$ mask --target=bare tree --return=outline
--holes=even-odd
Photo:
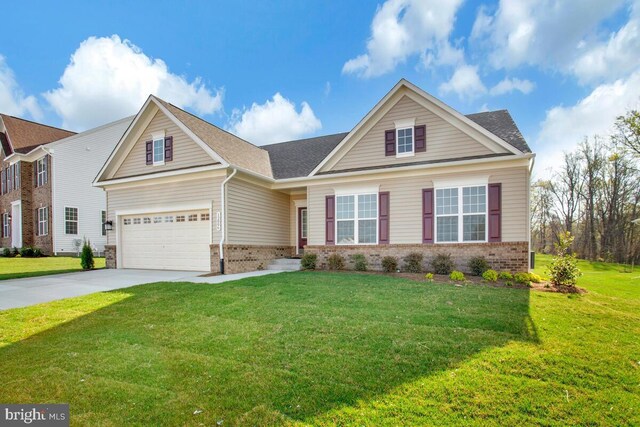
[[[573,233],[574,224],[579,218],[581,203],[581,197],[584,181],[582,166],[580,156],[576,153],[564,153],[563,158],[563,163],[560,170],[556,172],[550,186],[550,190],[554,197],[556,208],[565,232]]]
[[[640,112],[637,110],[631,110],[624,116],[618,116],[616,123],[616,128],[617,132],[613,138],[616,143],[624,147],[631,152],[637,157],[640,157]]]
[[[584,233],[582,241],[583,241],[586,256],[590,259],[596,259],[598,254],[596,211],[601,183],[601,172],[604,162],[604,157],[602,151],[601,139],[595,136],[592,143],[586,138],[579,147],[579,152],[583,160],[583,167],[584,183],[583,190],[581,194],[585,205],[586,221]]]

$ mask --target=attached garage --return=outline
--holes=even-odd
[[[211,268],[210,263],[210,248],[211,218],[208,210],[153,213],[123,216],[120,218],[121,258],[122,267],[133,269],[151,269],[197,271],[209,272]]]

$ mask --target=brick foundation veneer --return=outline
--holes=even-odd
[[[230,274],[254,271],[261,269],[266,269],[270,261],[279,258],[291,257],[295,251],[295,247],[291,246],[253,245],[237,244],[229,244],[224,246],[225,262],[225,274]],[[219,272],[219,245],[211,245],[211,270],[214,274]]]
[[[104,248],[105,256],[105,260],[106,268],[109,269],[113,269],[117,268],[116,246],[114,245],[105,245],[105,250]]]
[[[450,253],[456,265],[456,269],[469,274],[468,262],[471,257],[484,256],[492,268],[498,271],[504,271],[519,272],[528,271],[529,251],[529,242],[490,242],[492,243],[446,244],[394,244],[386,245],[312,246],[305,246],[305,253],[314,253],[318,255],[317,265],[319,269],[327,269],[327,259],[331,254],[338,253],[345,257],[348,269],[353,269],[354,267],[351,255],[358,254],[366,255],[369,270],[382,271],[381,260],[386,256],[393,256],[398,258],[398,264],[401,269],[404,263],[403,258],[410,253],[419,252],[424,254],[423,266],[425,271],[431,271],[430,261],[438,253]]]

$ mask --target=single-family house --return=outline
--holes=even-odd
[[[0,217],[2,228],[0,232],[0,248],[39,247],[45,254],[76,255],[83,240],[88,238],[96,251],[102,252],[106,243],[106,233],[103,224],[106,220],[106,198],[104,192],[91,185],[96,173],[102,166],[131,121],[132,117],[116,121],[78,134],[6,115],[0,115],[0,138],[2,142],[0,182]]]
[[[464,115],[404,79],[397,83],[350,132],[261,146],[250,143],[152,95],[141,108],[93,183],[107,193],[107,266],[111,268],[136,268],[190,270],[233,273],[264,268],[273,260],[308,253],[317,253],[319,267],[326,266],[328,256],[337,252],[349,260],[353,254],[365,254],[372,269],[379,269],[384,255],[403,257],[412,252],[422,252],[427,263],[437,252],[450,253],[463,272],[470,257],[483,255],[495,269],[518,271],[529,269],[529,185],[534,156],[509,113],[504,110]]]

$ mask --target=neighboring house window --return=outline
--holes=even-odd
[[[360,194],[358,195],[352,195],[336,196],[336,232],[338,244],[377,244],[377,206],[378,194]]]
[[[49,212],[48,207],[38,208],[38,236],[44,236],[48,235]]]
[[[153,140],[153,165],[159,165],[164,164],[165,156],[165,142],[164,138],[160,138],[162,139],[157,139]]]
[[[2,216],[2,233],[3,237],[11,237],[11,229],[10,224],[9,213],[4,213]]]
[[[101,213],[101,232],[102,236],[106,236],[106,229],[105,222],[106,224],[107,215],[106,211],[102,210]]]
[[[486,186],[477,186],[445,188],[436,189],[436,242],[485,242],[487,238],[487,191]]]
[[[78,209],[71,207],[65,207],[65,234],[70,235],[78,235]]]
[[[6,178],[7,182],[6,183],[6,193],[12,192],[13,188],[13,178],[14,172],[13,165],[11,165],[7,168],[6,173],[7,177]]]
[[[0,172],[0,195],[4,195],[6,192],[6,169],[2,169]]]
[[[37,186],[39,187],[46,184],[48,180],[47,159],[45,155],[45,157],[38,159],[36,163],[37,171]]]
[[[20,164],[18,161],[17,163],[13,165],[13,173],[14,177],[13,188],[14,189],[16,190],[20,188]]]
[[[396,137],[397,145],[397,156],[406,156],[414,154],[413,131],[414,131],[413,126],[409,128],[403,128],[395,130],[397,133]]]

